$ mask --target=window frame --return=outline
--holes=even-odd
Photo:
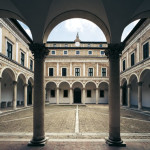
[[[88,54],[89,55],[94,55],[93,54],[93,52],[93,51],[92,50],[88,50]],[[90,54],[89,53],[90,52],[92,52],[92,53]]]
[[[142,48],[143,52],[142,50],[143,54],[143,60],[147,59],[148,58],[150,53],[149,50],[149,41],[147,41],[143,43]],[[144,57],[144,47],[147,43],[148,45],[148,50],[147,53],[148,51],[148,56],[146,57]]]
[[[50,92],[50,96],[51,98],[55,98],[56,97],[55,90],[56,89],[51,89]],[[54,95],[52,95],[52,91],[54,91]]]
[[[56,55],[56,50],[51,50],[51,55]],[[52,54],[52,52],[55,52],[55,54]]]
[[[68,89],[64,89],[63,92],[63,98],[68,98]],[[65,96],[65,90],[67,92],[67,96]]]
[[[61,70],[61,75],[62,77],[66,77],[67,76],[67,67],[62,67]],[[63,76],[63,68],[65,68],[66,70],[66,76]]]
[[[126,59],[123,59],[122,62],[122,70],[125,71],[126,69]],[[124,63],[125,61],[125,65]]]
[[[80,55],[80,50],[76,50],[75,53],[75,55]],[[79,52],[79,54],[76,53]]]
[[[24,53],[21,49],[20,58],[20,64],[23,66],[25,66],[25,51]],[[22,63],[22,53],[24,55],[23,64]]]
[[[69,50],[64,50],[63,51],[63,55],[67,55],[68,55],[68,51]],[[65,51],[67,52],[67,54],[65,54]]]
[[[130,63],[131,67],[135,65],[135,52],[134,52],[132,54],[131,52],[130,58],[131,63],[130,61]],[[134,55],[134,63],[132,65],[132,55]]]
[[[89,77],[93,77],[94,75],[94,69],[93,67],[89,67],[88,70],[88,77]],[[89,72],[90,74],[89,69],[92,69],[93,70],[92,74],[93,72],[93,75],[91,76],[89,74]]]
[[[91,98],[92,96],[92,90],[87,89],[87,92],[86,96],[87,98]],[[88,93],[89,91],[90,93],[89,95]]]
[[[49,67],[48,70],[48,75],[49,77],[53,77],[54,75],[54,67]],[[53,75],[50,75],[50,69],[53,69]]]
[[[105,50],[100,50],[100,55],[103,56],[105,55]],[[104,54],[101,54],[101,52],[104,52]]]
[[[74,75],[77,77],[81,76],[80,73],[80,69],[81,71],[80,67],[75,67],[74,70]],[[79,69],[79,75],[76,75],[76,69]]]
[[[30,57],[30,70],[33,71],[33,61]],[[32,62],[32,69],[31,66],[31,60]]]
[[[6,39],[6,56],[10,59],[12,60],[13,58],[13,44],[10,40]],[[8,42],[10,44],[12,48],[11,51],[11,57],[8,56]]]
[[[107,77],[107,67],[101,67],[101,77]],[[102,73],[103,68],[106,69],[106,76],[103,76],[103,71]]]

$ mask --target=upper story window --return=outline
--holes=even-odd
[[[75,76],[80,76],[80,68],[75,68]]]
[[[55,55],[56,53],[55,49],[54,51],[53,49],[51,52],[52,55]]]
[[[54,68],[49,68],[49,76],[54,76]]]
[[[65,49],[63,52],[64,55],[67,55],[68,53],[67,49],[66,51]]]
[[[100,55],[105,55],[105,51],[103,50],[101,50],[100,53]]]
[[[99,44],[99,47],[102,47],[102,44]]]
[[[12,59],[12,44],[11,43],[7,41],[7,57],[11,59]]]
[[[123,71],[126,69],[125,64],[125,60],[123,60]]]
[[[62,68],[62,76],[67,76],[67,68]]]
[[[30,70],[33,71],[33,60],[30,59]]]
[[[93,76],[93,68],[89,68],[88,71],[88,76]]]
[[[101,72],[102,70],[102,77],[106,77],[106,68],[102,68]]]
[[[56,47],[56,44],[53,44],[53,47]]]
[[[147,43],[143,45],[143,59],[145,59],[149,57],[149,42],[147,42]]]
[[[88,55],[92,55],[92,51],[90,49],[88,52]]]
[[[132,67],[135,63],[135,57],[133,52],[131,55],[131,65]]]
[[[80,55],[80,51],[78,49],[76,52],[76,55]]]
[[[22,51],[21,54],[21,65],[24,66],[25,55]]]

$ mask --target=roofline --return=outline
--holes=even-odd
[[[22,27],[16,19],[10,18],[9,18],[12,23],[20,30],[18,31],[21,31],[23,35],[27,38],[30,43],[33,43],[33,41]]]
[[[72,43],[76,43],[73,41],[48,41],[45,43],[55,43],[53,44],[58,43],[66,43],[64,44],[70,43],[68,44]],[[93,44],[91,43],[95,44],[99,44],[102,43],[103,44],[107,44],[107,42],[99,41],[93,42],[95,41],[82,41],[79,43],[88,43]]]
[[[131,37],[142,25],[147,19],[148,18],[144,18],[142,19],[141,19],[131,31],[128,35],[124,40],[123,43],[125,44]]]

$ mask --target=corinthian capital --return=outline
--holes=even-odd
[[[121,41],[121,43],[115,43],[111,44],[113,43],[109,44],[108,43],[108,47],[105,51],[105,55],[109,58],[116,59],[118,59],[120,55],[121,54],[123,49],[124,49],[124,45]]]
[[[37,43],[31,43],[33,44],[29,44],[29,47],[31,51],[34,56],[34,57],[39,58],[45,58],[49,53],[49,51],[47,47],[45,47],[45,44]]]

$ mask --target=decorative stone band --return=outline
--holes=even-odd
[[[138,82],[138,84],[137,82],[138,86],[142,86],[143,82]]]
[[[106,49],[105,50],[105,54],[108,58],[115,59],[119,59],[120,55],[122,52],[124,48],[124,43],[121,42],[121,43],[108,44],[108,48]]]
[[[35,58],[41,58],[41,59],[46,57],[49,53],[49,51],[47,47],[45,47],[45,44],[35,43],[31,43],[33,44],[29,44],[29,47],[31,51]]]

